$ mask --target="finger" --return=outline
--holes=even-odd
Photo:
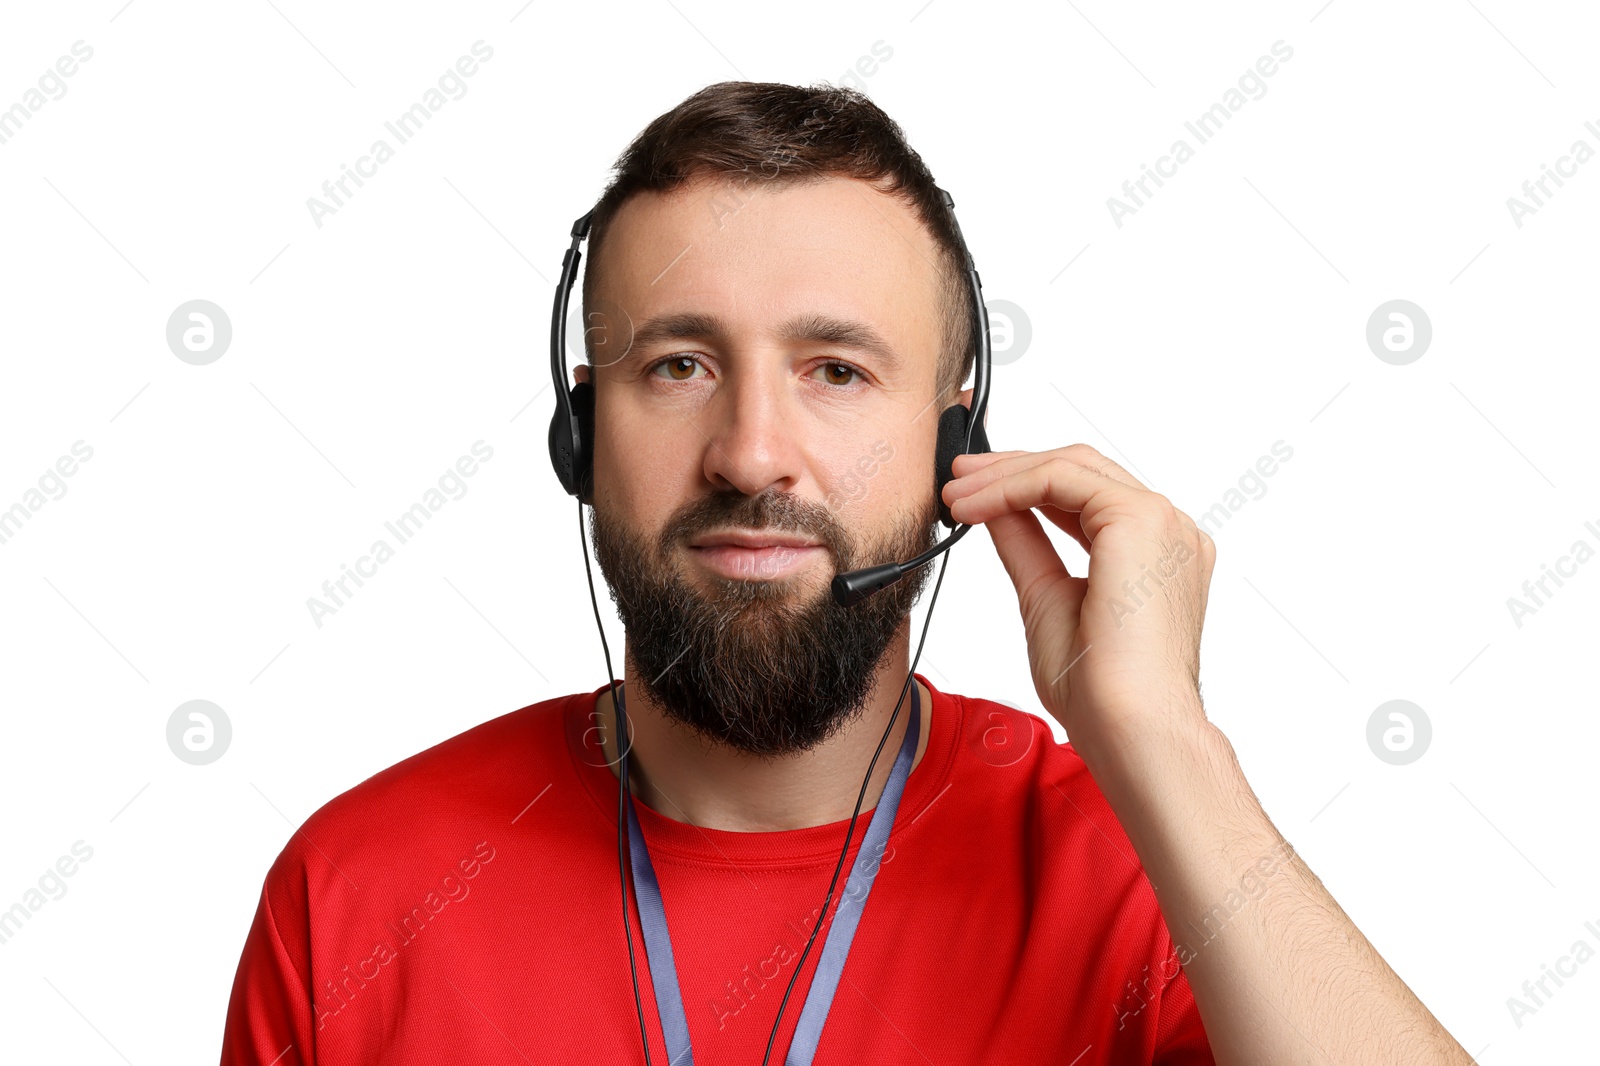
[[[1113,460],[1087,445],[1081,447],[1093,456],[1084,464],[1101,474],[1134,487],[1150,491],[1150,487],[1146,485],[1125,468]]]
[[[1003,477],[1058,459],[1073,464],[1113,482],[1148,491],[1144,484],[1088,445],[1070,445],[1048,451],[1014,451],[997,460],[968,467],[958,461],[953,468],[957,476],[944,490],[945,503],[952,503]]]
[[[1064,665],[1054,659],[1071,646],[1088,580],[1072,577],[1044,531],[1038,517],[1029,510],[997,517],[985,527],[1018,594],[1019,608],[1030,648],[1045,649],[1050,658],[1039,672],[1048,677],[1058,676]]]
[[[1028,510],[999,517],[987,527],[991,539],[1019,594],[1041,577],[1065,577],[1071,575],[1044,531],[1036,515]]]
[[[1085,443],[1075,443],[1063,448],[1053,448],[1047,451],[985,451],[976,455],[958,455],[952,468],[958,477],[985,469],[997,459],[1009,459],[1018,456],[1039,456],[1043,458],[1061,456],[1106,476],[1137,488],[1150,488],[1122,466]]]
[[[1079,514],[1048,505],[1035,509],[1055,525],[1067,533],[1087,552],[1091,550],[1090,540],[1083,531]]]
[[[1181,510],[1176,510],[1177,516],[1196,544],[1200,562],[1203,595],[1207,592],[1214,571],[1217,555],[1216,543],[1209,533],[1195,523],[1187,513]]]
[[[1003,452],[980,453],[975,455],[964,454],[956,457],[954,468],[958,472],[958,480],[962,475],[969,476],[993,465],[999,460],[1028,457],[1041,462],[1051,453],[1042,453],[1014,450]],[[1077,514],[1049,506],[1038,508],[1052,523],[1069,534],[1086,552],[1090,550],[1090,541],[1081,528]],[[1065,448],[1057,450],[1065,453]]]
[[[997,461],[1024,455],[1033,454],[1022,450],[976,453],[962,453],[955,456],[952,465],[952,473],[958,478],[984,468]]]
[[[1099,474],[1058,456],[1038,462],[1012,474],[992,480],[970,493],[960,494],[950,502],[951,515],[959,522],[970,524],[986,522],[1000,514],[1048,505],[1065,511],[1080,512],[1080,528],[1091,540],[1099,526],[1094,517],[1112,502],[1150,494]]]

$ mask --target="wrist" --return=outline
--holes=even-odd
[[[1137,708],[1120,708],[1103,713],[1094,728],[1081,728],[1069,738],[1097,780],[1128,775],[1138,778],[1157,768],[1171,769],[1199,758],[1209,762],[1221,756],[1232,757],[1232,745],[1207,717],[1198,692],[1179,690]]]
[[[1235,861],[1234,849],[1243,848],[1247,860],[1265,849],[1267,837],[1276,837],[1243,773],[1230,740],[1202,714],[1148,718],[1127,724],[1112,736],[1100,734],[1078,750],[1097,786],[1117,818],[1154,882],[1163,883],[1173,875],[1172,860],[1201,840],[1211,841],[1216,861]]]

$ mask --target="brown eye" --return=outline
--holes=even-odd
[[[681,356],[668,359],[656,365],[655,370],[658,372],[664,369],[671,380],[685,381],[691,379],[699,365],[698,361],[692,357],[686,356]]]
[[[842,386],[851,384],[859,372],[847,364],[837,363],[831,363],[819,367],[828,383]]]

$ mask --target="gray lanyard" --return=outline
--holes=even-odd
[[[627,805],[633,878],[645,944],[661,1024],[671,1066],[693,1066],[686,1014],[682,1000],[659,887],[631,798]],[[785,1060],[786,1066],[810,1066],[858,924],[879,865],[874,863],[870,875],[853,868],[829,929]],[[882,855],[918,745],[920,726],[920,696],[916,684],[912,684],[912,711],[901,747],[857,855]],[[626,755],[622,756],[621,772],[626,774]]]

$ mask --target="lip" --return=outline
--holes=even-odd
[[[704,549],[725,547],[743,549],[787,548],[796,549],[823,547],[822,542],[805,536],[777,531],[747,530],[729,530],[695,538],[690,543],[690,547]]]
[[[726,579],[765,580],[783,578],[807,566],[817,557],[826,557],[829,553],[824,545],[800,535],[768,531],[741,531],[735,530],[698,537],[689,545],[696,561]]]

